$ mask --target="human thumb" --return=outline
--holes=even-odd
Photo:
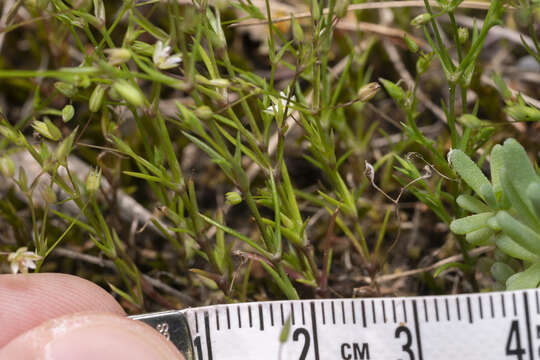
[[[69,360],[73,359],[86,360],[94,359],[109,360],[127,359],[134,360],[184,360],[184,358],[170,341],[146,324],[117,315],[98,313],[79,313],[65,316],[47,321],[15,338],[0,350],[0,359],[18,359]]]

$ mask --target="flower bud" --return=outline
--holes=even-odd
[[[458,122],[462,124],[466,127],[474,129],[479,129],[491,125],[491,123],[487,121],[479,119],[478,117],[472,114],[464,114],[457,119]]]
[[[81,74],[81,75],[76,76],[76,82],[77,86],[85,89],[89,87],[91,85],[91,81],[89,76],[85,74]]]
[[[36,120],[32,123],[32,126],[36,132],[45,137],[51,140],[56,141],[60,140],[61,136],[60,130],[53,124],[49,118],[45,117],[44,121],[40,121]]]
[[[226,202],[231,205],[236,205],[242,202],[242,196],[237,192],[228,192],[225,194],[226,200]]]
[[[417,61],[416,65],[416,69],[418,74],[422,74],[426,72],[430,65],[434,55],[434,53],[429,53],[427,54],[422,54]]]
[[[145,104],[145,99],[142,93],[137,87],[125,80],[119,80],[113,84],[113,88],[118,94],[120,96],[130,104],[136,107],[141,107]]]
[[[533,107],[518,104],[518,105],[507,106],[504,110],[506,114],[515,120],[519,122],[534,121],[540,121],[540,110]]]
[[[0,126],[0,135],[1,135],[6,138],[12,142],[18,144],[16,145],[20,145],[22,144],[20,140],[21,136],[22,136],[24,140],[24,136],[22,134],[18,133],[13,129],[9,127],[1,125]]]
[[[90,171],[86,179],[86,189],[90,195],[93,195],[99,189],[101,181],[101,170],[97,170]]]
[[[63,108],[62,113],[62,119],[65,123],[66,122],[70,121],[73,117],[75,113],[74,107],[71,105],[67,105]]]
[[[300,44],[301,43],[304,41],[304,36],[303,31],[301,26],[298,22],[294,16],[292,18],[292,29],[293,37],[296,42]]]
[[[428,13],[423,13],[414,18],[411,22],[411,25],[414,26],[420,26],[425,24],[432,20],[432,16]]]
[[[59,161],[61,163],[66,164],[67,158],[71,151],[73,146],[73,141],[74,141],[77,130],[75,130],[65,139],[56,147],[54,155],[55,155],[55,159]]]
[[[358,92],[358,97],[360,101],[365,102],[366,102],[372,99],[378,92],[380,88],[380,85],[376,82],[371,82],[361,87]]]
[[[53,186],[43,186],[45,187],[40,187],[40,193],[42,197],[43,200],[48,204],[53,204],[57,201],[57,197],[55,192],[52,187]]]
[[[90,97],[89,102],[89,110],[92,112],[96,112],[100,110],[102,106],[104,98],[105,88],[102,84],[98,84],[94,89]]]
[[[350,0],[337,0],[336,3],[334,10],[337,18],[342,18],[346,16]]]
[[[390,81],[385,79],[380,78],[379,80],[382,84],[388,93],[396,102],[401,103],[405,98],[405,94],[404,90],[397,85]]]
[[[77,90],[76,86],[72,84],[64,82],[55,82],[54,85],[56,89],[57,90],[65,96],[69,98],[70,98],[76,94]]]
[[[0,156],[0,173],[7,177],[13,177],[15,172],[15,165],[13,161],[10,157],[6,156],[2,156],[1,158]]]
[[[106,49],[105,52],[107,55],[108,60],[109,64],[114,65],[119,65],[125,63],[130,60],[131,56],[131,55],[130,51],[124,48],[114,48],[110,49]]]
[[[215,79],[209,80],[208,84],[214,86],[218,88],[225,88],[229,87],[230,83],[229,80],[221,78],[217,79]]]
[[[199,118],[203,120],[207,120],[211,118],[213,116],[213,112],[211,108],[205,105],[198,107],[195,111],[195,115]]]
[[[419,48],[415,41],[410,37],[406,34],[405,33],[404,38],[405,42],[408,48],[412,53],[416,53],[419,49]]]
[[[463,44],[468,41],[469,35],[468,29],[464,28],[465,27],[460,27],[458,30],[458,38],[459,44]]]

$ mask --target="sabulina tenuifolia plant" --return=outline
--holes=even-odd
[[[461,208],[472,214],[452,221],[450,228],[454,233],[465,236],[466,241],[475,246],[490,244],[495,244],[499,251],[521,262],[503,261],[495,262],[490,270],[497,281],[505,284],[507,289],[516,289],[537,287],[540,282],[540,177],[531,163],[524,148],[515,139],[507,139],[503,145],[496,144],[490,152],[490,163],[491,183],[476,164],[462,150],[452,150],[448,157],[454,169],[463,181],[474,191],[475,195],[461,194],[456,201]]]

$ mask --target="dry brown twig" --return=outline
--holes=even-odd
[[[348,12],[354,11],[376,9],[403,8],[408,7],[425,7],[424,1],[420,0],[412,1],[386,1],[370,2],[350,5],[347,9]],[[472,1],[465,1],[460,4],[460,8],[469,9],[486,10],[490,7],[488,2]],[[277,23],[290,21],[293,17],[296,19],[310,18],[312,14],[308,11],[299,13],[295,13],[292,15],[272,19],[272,23]],[[239,27],[265,25],[269,22],[265,20],[248,20],[229,25],[229,27]],[[439,3],[435,1],[430,1],[430,5],[434,7],[440,7]],[[323,14],[328,14],[329,9],[325,7]]]
[[[364,276],[358,279],[359,280],[371,284],[372,282],[381,283],[387,282],[399,279],[405,277],[421,274],[427,272],[432,271],[446,264],[463,260],[463,255],[459,254],[446,258],[426,267],[406,271],[402,272],[398,272],[393,274],[382,275],[377,277],[373,280],[369,276]],[[469,256],[476,257],[492,251],[496,248],[493,246],[482,246],[469,251]]]

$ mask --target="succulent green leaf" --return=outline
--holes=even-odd
[[[493,230],[488,227],[483,227],[483,228],[470,232],[466,234],[466,241],[474,245],[482,245],[486,244],[494,233]]]
[[[540,254],[540,235],[529,227],[521,222],[517,220],[506,211],[499,211],[496,216],[498,222],[503,232],[515,241],[521,246],[535,254]]]
[[[530,201],[524,197],[527,187],[521,188],[516,187],[511,179],[516,176],[506,168],[500,170],[500,178],[503,191],[503,196],[507,198],[512,207],[518,214],[520,219],[527,225],[534,228],[540,228],[540,225],[532,209],[532,205],[530,205]],[[519,193],[523,191],[523,196]]]
[[[472,215],[459,219],[455,220],[450,224],[450,228],[452,232],[459,235],[463,235],[473,231],[478,230],[486,226],[488,219],[494,215],[491,211],[483,213]]]
[[[482,184],[480,188],[481,193],[482,197],[486,200],[487,204],[493,209],[495,209],[498,207],[494,192],[491,186],[491,184]]]
[[[537,218],[538,220],[540,217],[540,183],[534,182],[532,183],[531,183],[527,189],[527,196],[531,203]]]
[[[497,247],[506,254],[512,257],[530,262],[539,261],[540,257],[529,251],[519,245],[513,240],[510,237],[503,234],[500,234],[495,241]]]
[[[470,212],[475,213],[487,212],[490,210],[488,206],[476,197],[469,195],[460,195],[456,200],[457,204],[462,208]]]
[[[491,273],[492,275],[498,282],[505,283],[509,277],[511,277],[515,272],[508,264],[501,262],[495,262],[491,267]]]
[[[540,262],[539,262],[532,265],[524,271],[513,275],[506,281],[507,290],[516,290],[521,289],[536,288],[540,282]]]
[[[515,139],[509,139],[504,142],[503,151],[504,168],[508,176],[508,178],[516,191],[517,195],[521,198],[522,202],[529,207],[529,201],[526,194],[529,185],[535,182],[540,184],[540,179],[536,173],[530,161],[524,148]],[[534,219],[535,225],[540,225],[537,219]]]
[[[488,200],[481,193],[487,193],[486,187],[492,188],[489,181],[478,167],[463,151],[457,149],[450,152],[450,160],[455,170],[464,181],[480,196],[486,201]]]
[[[492,149],[490,156],[490,168],[491,178],[493,189],[496,194],[497,195],[501,190],[500,178],[499,177],[500,171],[503,167],[503,148],[500,144],[496,144]]]
[[[487,222],[488,227],[494,231],[501,231],[501,228],[495,216],[489,218]]]

